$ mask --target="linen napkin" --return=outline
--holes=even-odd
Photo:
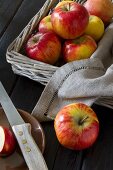
[[[64,65],[58,68],[51,78],[47,85],[46,86],[40,98],[32,112],[32,115],[36,117],[39,121],[47,121],[54,120],[55,117],[59,110],[64,106],[71,103],[77,102],[81,102],[86,104],[90,106],[95,102],[98,104],[113,108],[113,21],[106,29],[104,34],[103,37],[98,44],[98,48],[97,49],[89,59],[80,60],[71,62]]]

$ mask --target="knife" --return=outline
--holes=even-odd
[[[23,155],[27,165],[29,169],[30,170],[48,170],[46,163],[40,150],[34,140],[32,136],[31,135],[31,125],[29,123],[25,123],[24,121],[17,110],[16,109],[8,95],[3,86],[1,82],[0,83],[0,102],[5,113],[11,126],[17,140]]]

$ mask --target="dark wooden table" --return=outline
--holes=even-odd
[[[31,18],[35,15],[42,6],[46,0],[0,0],[0,79],[5,87],[13,102],[17,108],[23,109],[31,113],[31,112],[38,100],[44,88],[44,86],[39,83],[29,79],[25,77],[19,76],[14,74],[11,68],[11,65],[7,63],[5,53],[6,55],[6,50],[9,44],[13,41],[26,25]],[[101,106],[93,105],[93,108],[97,114],[100,122],[100,134],[95,144],[90,148],[83,151],[75,151],[69,150],[61,146],[57,140],[53,126],[53,122],[41,123],[45,133],[46,141],[46,145],[44,153],[44,157],[47,163],[49,170],[113,170],[113,110],[106,108]]]

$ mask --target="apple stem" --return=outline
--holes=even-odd
[[[67,6],[64,5],[63,8],[64,11],[70,11],[70,4],[69,2]]]
[[[33,41],[35,44],[37,42],[37,38],[34,38]]]
[[[68,6],[68,11],[70,11],[70,2]]]
[[[79,124],[82,125],[84,121],[88,118],[90,117],[86,116],[82,119],[80,119]]]

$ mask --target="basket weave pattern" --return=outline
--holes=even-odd
[[[53,5],[59,1],[57,0],[47,0],[43,6],[39,11],[30,21],[20,34],[9,46],[7,50],[6,55],[7,62],[11,63],[12,67],[12,69],[16,74],[25,76],[31,79],[39,82],[44,85],[46,85],[48,81],[49,81],[51,77],[58,68],[59,67],[55,66],[41,62],[31,59],[24,55],[20,53],[20,50],[23,44],[32,32],[43,17],[47,15],[52,8]],[[84,0],[78,0],[77,2],[82,4],[86,1]]]

